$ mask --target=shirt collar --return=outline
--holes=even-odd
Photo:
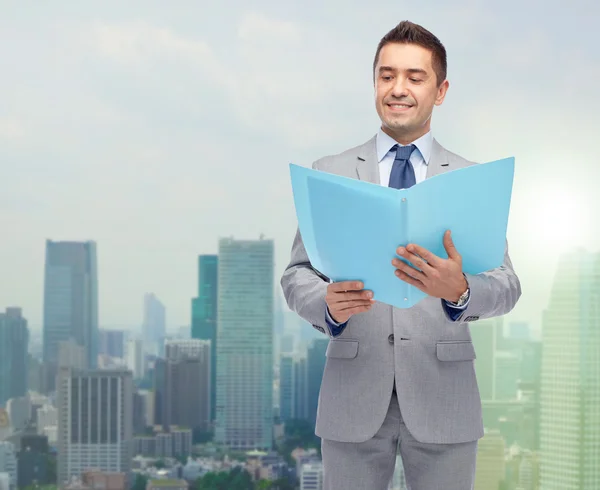
[[[377,134],[376,143],[378,162],[381,162],[394,145],[399,144],[397,142],[380,128]],[[412,142],[417,148],[421,154],[426,165],[429,164],[432,148],[433,140],[432,132],[428,130],[428,132]]]

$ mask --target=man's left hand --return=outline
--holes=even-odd
[[[396,250],[397,254],[412,263],[414,267],[395,257],[391,262],[396,268],[395,273],[397,277],[416,287],[430,296],[444,299],[456,303],[467,288],[468,284],[462,272],[462,258],[456,249],[453,243],[450,230],[446,230],[443,239],[444,247],[448,255],[448,259],[440,258],[426,249],[416,244],[409,244],[405,247],[400,247]]]

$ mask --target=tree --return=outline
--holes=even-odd
[[[145,490],[146,488],[147,483],[148,479],[145,475],[137,474],[136,477],[132,490]]]
[[[235,467],[231,472],[210,472],[198,479],[195,483],[195,490],[255,490],[251,475],[245,470],[239,467]]]
[[[305,449],[316,448],[319,455],[321,449],[320,442],[320,438],[314,434],[314,429],[309,421],[301,419],[292,419],[285,422],[284,437],[277,445],[278,451],[289,465],[295,464],[290,454],[295,448],[300,447]]]

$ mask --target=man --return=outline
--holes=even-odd
[[[289,308],[330,338],[319,398],[315,434],[321,438],[325,490],[386,490],[393,474],[398,447],[401,455],[409,490],[464,490],[473,488],[478,439],[483,436],[481,402],[474,367],[475,354],[468,323],[503,315],[513,309],[522,293],[520,283],[506,249],[502,266],[477,275],[462,272],[462,261],[448,230],[442,238],[448,258],[437,257],[417,244],[400,244],[396,250],[390,250],[390,272],[429,295],[411,308],[401,309],[378,302],[359,280],[334,283],[311,266],[298,230],[293,243],[290,262],[280,281]],[[382,124],[378,133],[367,142],[337,155],[323,157],[312,164],[315,169],[397,188],[406,188],[432,176],[475,164],[446,150],[432,137],[430,126],[433,107],[442,104],[449,85],[446,76],[446,50],[437,38],[420,26],[404,20],[384,37],[377,48],[373,68],[376,108]]]

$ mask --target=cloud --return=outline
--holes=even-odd
[[[144,21],[137,21],[132,23],[122,24],[110,24],[103,22],[97,22],[92,26],[91,33],[92,40],[99,53],[112,59],[126,64],[137,63],[147,63],[166,56],[179,56],[187,62],[201,63],[211,59],[212,53],[207,43],[202,41],[183,38],[167,28],[152,25]]]
[[[23,124],[19,121],[15,119],[7,118],[0,118],[0,139],[12,141],[22,140],[25,135],[25,130]]]

